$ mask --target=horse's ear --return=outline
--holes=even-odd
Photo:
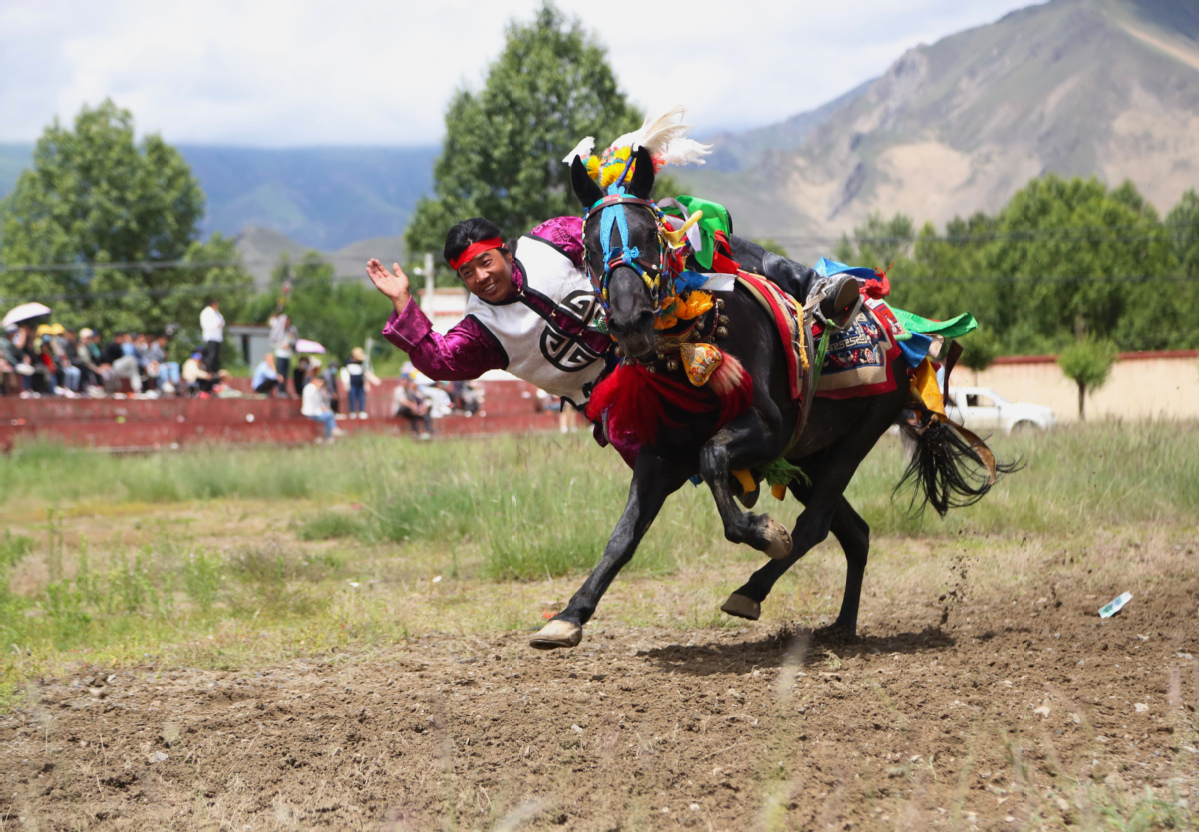
[[[591,178],[587,171],[586,167],[579,156],[575,156],[571,163],[571,179],[572,189],[584,208],[590,208],[603,197],[602,190]]]
[[[633,155],[636,162],[631,181],[629,185],[629,191],[638,198],[649,199],[652,191],[655,178],[653,162],[650,151],[642,145]]]

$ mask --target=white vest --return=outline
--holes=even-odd
[[[554,246],[535,237],[523,236],[517,245],[516,257],[524,277],[522,292],[517,298],[498,304],[489,303],[473,295],[468,300],[465,313],[483,326],[497,339],[508,357],[507,371],[554,395],[564,397],[581,406],[588,400],[591,387],[605,367],[604,358],[576,336],[564,333],[555,322],[547,320],[526,302],[528,294],[539,294],[549,299],[559,315],[580,321],[584,326],[590,325],[602,309],[585,274]]]

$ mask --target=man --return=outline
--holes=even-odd
[[[279,376],[276,370],[276,356],[271,352],[267,352],[260,363],[256,367],[251,380],[251,387],[255,393],[271,396],[279,382]]]
[[[111,369],[105,380],[112,384],[111,393],[120,392],[119,387],[122,379],[127,379],[134,394],[141,394],[142,390],[141,369],[131,335],[126,332],[118,332],[111,343],[105,348],[101,356],[101,371],[105,364]]]
[[[271,316],[268,321],[270,328],[270,338],[274,352],[276,369],[279,376],[279,390],[285,397],[287,394],[287,380],[294,351],[294,347],[298,337],[297,331],[289,316],[280,309],[276,314]]]
[[[485,218],[474,218],[455,225],[447,236],[443,255],[470,292],[465,319],[443,336],[433,332],[432,325],[416,303],[410,303],[409,280],[396,263],[390,272],[374,259],[367,264],[368,275],[379,290],[392,301],[395,310],[382,334],[392,343],[407,353],[414,367],[434,380],[472,380],[490,369],[503,369],[548,391],[582,405],[605,367],[605,359],[612,342],[607,334],[599,330],[596,319],[601,308],[582,269],[581,218],[565,216],[542,223],[511,246],[502,242],[500,229]]]
[[[225,321],[219,310],[219,302],[215,299],[210,299],[200,315],[200,322],[202,339],[204,343],[203,355],[208,371],[215,376],[220,370],[220,353],[223,340],[223,332],[225,325]]]
[[[100,350],[96,342],[96,336],[92,329],[86,327],[79,330],[76,352],[73,363],[80,368],[83,375],[82,380],[82,385],[84,392],[92,392],[93,388],[98,388],[102,386],[102,380],[99,367],[100,361]]]
[[[422,440],[430,440],[432,430],[432,420],[431,403],[422,393],[412,377],[403,374],[393,394],[393,411],[397,418],[405,419],[409,422],[412,434]]]
[[[165,394],[175,393],[180,381],[180,365],[176,362],[168,361],[168,336],[160,333],[147,347],[146,356],[148,363],[156,368],[156,374],[158,389]]]

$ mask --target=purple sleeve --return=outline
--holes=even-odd
[[[431,323],[414,300],[410,300],[401,314],[393,313],[382,333],[389,342],[407,353],[416,369],[433,379],[449,381],[475,379],[490,369],[503,369],[508,365],[507,356],[492,334],[472,318],[466,318],[443,335],[434,332]]]
[[[530,234],[545,240],[555,245],[569,257],[576,267],[582,267],[584,252],[582,238],[583,221],[581,217],[566,216],[548,220],[542,223],[532,230]]]

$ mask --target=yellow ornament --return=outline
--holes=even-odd
[[[685,343],[680,346],[680,354],[686,375],[693,385],[699,387],[705,385],[711,376],[719,367],[723,360],[723,355],[719,348],[711,344],[699,343]]]

